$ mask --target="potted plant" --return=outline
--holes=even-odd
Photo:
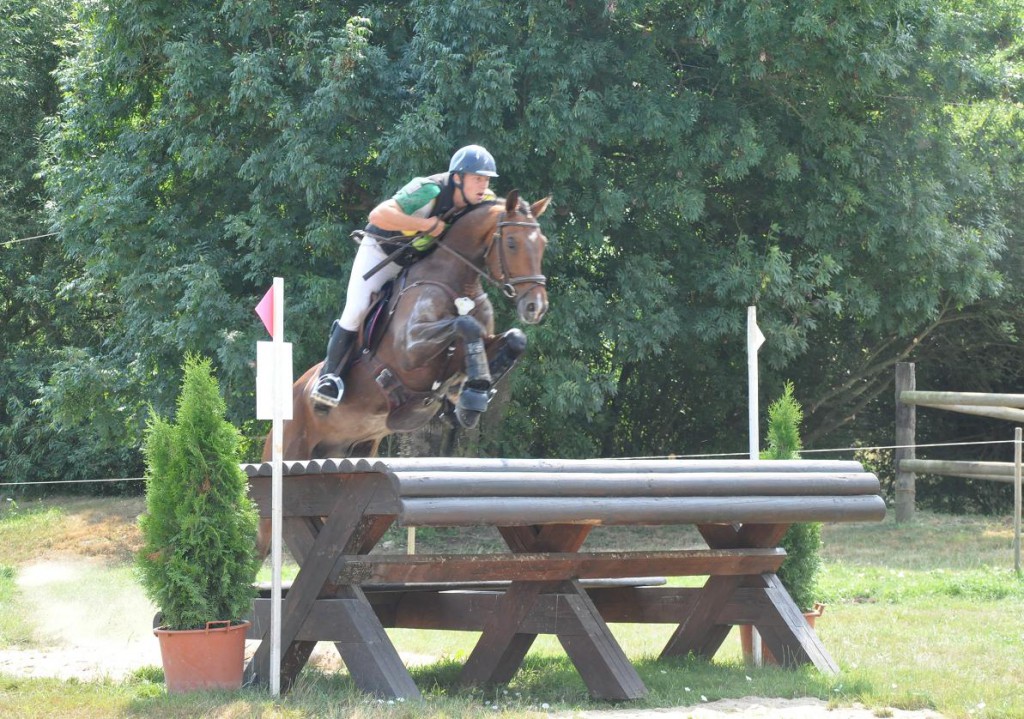
[[[181,391],[173,424],[151,412],[144,443],[146,466],[146,512],[138,519],[144,543],[136,559],[144,591],[160,610],[159,626],[154,630],[160,642],[168,692],[183,692],[204,689],[236,689],[241,686],[245,635],[249,623],[242,619],[250,614],[256,574],[261,564],[256,552],[257,512],[248,495],[248,482],[239,465],[241,434],[225,417],[226,408],[208,360],[192,355],[186,358]]]
[[[794,523],[779,542],[788,554],[776,574],[812,627],[824,609],[824,605],[815,601],[817,575],[820,569],[821,523]],[[759,457],[767,460],[798,459],[802,444],[799,432],[799,426],[803,418],[802,408],[793,395],[794,389],[792,382],[786,382],[782,396],[769,406],[768,413],[767,447]],[[751,626],[741,626],[741,638],[744,656],[749,659],[752,655]],[[764,653],[765,663],[777,663],[767,648]]]

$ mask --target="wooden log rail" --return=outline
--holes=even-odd
[[[300,568],[285,597],[282,615],[282,689],[291,687],[318,641],[334,642],[356,684],[365,691],[396,699],[421,697],[384,627],[473,631],[481,634],[460,675],[462,684],[500,684],[511,680],[538,634],[555,634],[595,698],[625,700],[643,697],[647,690],[607,626],[607,622],[645,622],[675,625],[661,654],[714,657],[733,624],[754,624],[771,652],[790,666],[808,662],[829,673],[839,669],[775,575],[786,554],[777,544],[793,521],[880,521],[886,513],[877,478],[856,462],[824,460],[761,461],[741,460],[546,460],[421,458],[376,460],[318,460],[284,463],[283,537]],[[391,526],[494,526],[509,549],[495,553],[408,555],[382,552],[376,544]],[[637,526],[684,525],[696,526],[707,546],[666,551],[583,551],[587,535],[601,525]],[[270,517],[270,464],[243,465],[262,517]],[[248,680],[268,683],[270,641],[262,641],[247,669]],[[269,599],[255,600],[251,638],[269,640]],[[706,576],[701,588],[679,588],[635,579],[644,576]]]

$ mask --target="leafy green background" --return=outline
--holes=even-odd
[[[139,475],[146,407],[170,413],[186,351],[213,357],[231,417],[254,440],[267,428],[254,420],[254,342],[264,337],[252,310],[275,276],[286,278],[286,332],[299,370],[319,360],[331,319],[338,313],[353,247],[347,238],[374,205],[412,176],[443,170],[453,149],[472,141],[486,145],[499,161],[498,193],[518,188],[531,200],[555,196],[542,224],[551,242],[546,261],[552,307],[515,374],[504,421],[482,438],[473,451],[506,456],[631,456],[742,451],[746,446],[745,307],[755,305],[767,342],[760,351],[763,407],[791,380],[805,412],[805,448],[892,444],[894,362],[915,361],[919,388],[1011,392],[1021,385],[1022,100],[1024,12],[1015,0],[776,3],[627,1],[265,2],[2,0],[0,106],[3,142],[0,220],[0,354],[0,482]],[[919,440],[990,438],[1009,429],[991,420],[940,415],[919,424]],[[976,507],[1004,487],[972,489]],[[42,240],[6,242],[52,232]]]

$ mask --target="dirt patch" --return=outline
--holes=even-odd
[[[18,676],[89,680],[105,678],[120,679],[146,665],[160,666],[159,648],[149,628],[155,611],[133,579],[130,570],[89,556],[43,559],[19,567],[16,581],[19,591],[19,602],[28,612],[35,640],[31,647],[0,649],[0,672]]]
[[[43,559],[87,557],[101,559],[108,562],[130,563],[142,541],[136,519],[145,509],[144,498],[99,498],[61,497],[13,504],[0,510],[10,519],[2,537],[0,563],[20,566]],[[17,520],[19,515],[42,514],[48,518],[46,522],[33,521],[22,526]]]

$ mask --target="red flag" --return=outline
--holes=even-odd
[[[274,314],[274,289],[273,285],[266,293],[255,309],[255,311],[272,337],[274,336],[273,320]]]

